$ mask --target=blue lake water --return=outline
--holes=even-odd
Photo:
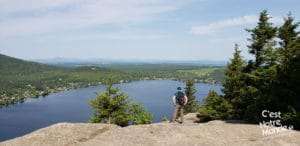
[[[104,91],[105,87],[104,85],[99,85],[86,88],[77,89],[51,94],[49,96],[36,99],[29,99],[22,103],[14,105],[8,107],[0,108],[0,141],[6,140],[24,135],[38,129],[60,122],[87,122],[91,116],[93,111],[88,100],[96,97],[95,92],[100,92]],[[150,80],[146,81],[140,81],[116,85],[121,88],[121,92],[127,93],[132,100],[142,104],[144,108],[151,112],[154,116],[153,122],[160,122],[163,117],[167,116],[170,120],[173,110],[171,98],[174,94],[178,86],[185,87],[185,83],[183,82],[164,80]],[[221,93],[221,86],[215,84],[197,83],[195,86],[197,91],[196,96],[201,103],[203,98],[205,98],[210,90],[214,90],[218,93]]]

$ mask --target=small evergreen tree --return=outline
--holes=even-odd
[[[205,105],[199,109],[199,114],[196,116],[201,120],[199,121],[204,122],[212,120],[216,120],[220,119],[222,120],[231,119],[232,117],[232,106],[225,98],[221,97],[213,90],[211,90],[208,95],[205,99],[204,103]]]
[[[245,85],[243,78],[243,71],[245,67],[245,61],[243,61],[241,54],[240,56],[241,51],[238,49],[238,45],[236,43],[235,46],[235,53],[234,51],[233,57],[228,64],[226,69],[225,70],[225,76],[226,74],[225,82],[223,85],[224,88],[222,90],[224,94],[224,98],[228,100],[233,105],[234,113],[234,118],[239,119],[243,116],[243,111],[245,104],[245,98],[243,90],[245,88],[241,88]]]
[[[242,84],[243,84],[241,79],[243,74],[243,70],[245,66],[245,62],[242,59],[241,54],[240,56],[241,51],[238,49],[238,45],[236,43],[235,46],[235,51],[233,55],[233,57],[227,65],[227,66],[224,72],[226,76],[226,80],[224,84],[223,85],[224,88],[222,90],[225,95],[223,96],[228,99],[232,99],[238,96],[239,96],[239,90]]]
[[[111,77],[110,76],[106,82],[106,88],[104,93],[97,93],[97,95],[96,99],[91,99],[89,104],[93,107],[94,111],[93,115],[89,121],[89,122],[96,123],[104,123],[115,124],[121,126],[127,126],[130,122],[131,121],[133,125],[142,124],[149,124],[152,122],[153,118],[152,114],[147,111],[143,109],[141,105],[136,103],[132,102],[129,98],[125,93],[119,93],[119,88],[114,88],[112,87],[113,83],[113,81]]]
[[[197,112],[199,108],[199,101],[197,100],[195,95],[196,91],[195,86],[195,82],[192,80],[187,80],[186,82],[185,93],[188,98],[188,102],[185,108],[184,112],[187,113]]]
[[[131,112],[130,110],[132,122],[133,125],[146,124],[148,124],[152,123],[153,117],[153,115],[147,111],[143,109],[141,105],[136,103],[133,103],[131,106]]]
[[[164,116],[161,121],[164,122],[169,121],[168,117],[166,116]]]
[[[89,104],[93,107],[94,111],[93,115],[90,120],[90,122],[95,123],[104,123],[115,124],[121,126],[127,126],[129,121],[130,121],[130,116],[128,111],[130,102],[128,96],[124,93],[118,93],[119,89],[117,88],[113,88],[112,86],[113,82],[112,78],[109,78],[106,83],[106,89],[104,93],[98,93],[96,99],[91,99]]]

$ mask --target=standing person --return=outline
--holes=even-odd
[[[175,94],[172,98],[172,99],[174,106],[174,110],[173,117],[171,122],[175,122],[176,118],[177,118],[177,114],[178,110],[180,110],[180,114],[181,120],[179,123],[183,123],[183,114],[184,106],[187,104],[188,100],[188,99],[184,92],[182,91],[181,87],[177,87],[177,90]]]

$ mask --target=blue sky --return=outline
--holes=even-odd
[[[232,57],[234,43],[238,43],[242,51],[242,55],[247,59],[251,58],[247,50],[247,39],[250,35],[245,30],[245,28],[252,28],[257,24],[258,15],[263,9],[267,9],[272,18],[271,21],[275,25],[281,25],[285,16],[290,12],[296,21],[300,21],[300,0],[229,0],[87,0],[0,0],[0,53],[24,59],[40,59],[61,57],[64,58],[77,58],[81,59],[98,58],[110,59],[169,60],[227,60]]]

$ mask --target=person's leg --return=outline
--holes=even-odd
[[[180,106],[180,113],[181,119],[181,123],[183,123],[184,117],[184,113],[183,115],[184,111],[184,106]]]
[[[171,122],[175,122],[176,117],[177,119],[177,114],[179,107],[179,105],[178,105],[174,106],[174,108],[173,117]]]

